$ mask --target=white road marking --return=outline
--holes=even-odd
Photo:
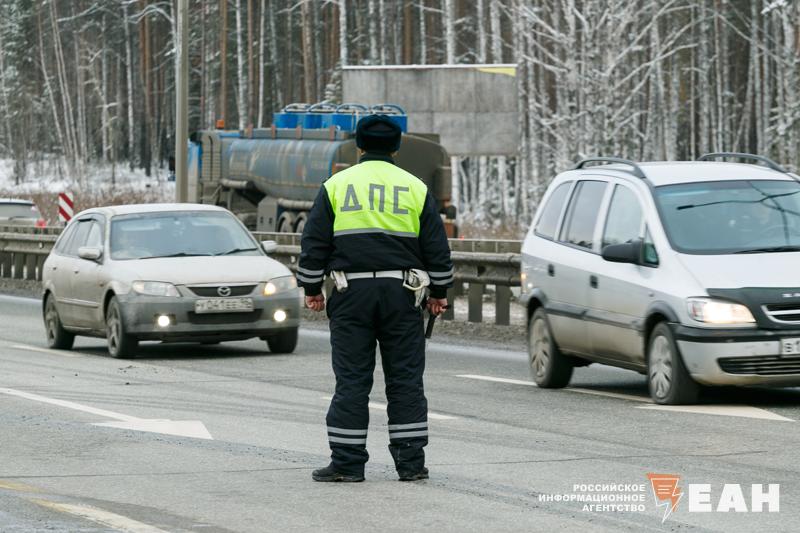
[[[176,421],[161,419],[143,419],[115,412],[84,405],[69,401],[56,399],[22,391],[0,387],[0,393],[39,402],[66,408],[116,420],[116,422],[95,423],[91,425],[165,434],[178,436],[211,440],[214,439],[201,421]]]
[[[82,354],[65,350],[60,350],[44,348],[33,346],[16,344],[14,345],[10,345],[10,348],[20,350],[36,352],[56,355],[75,358],[82,357]]]
[[[778,421],[794,422],[794,420],[784,417],[763,409],[742,405],[652,405],[636,406],[642,409],[700,414],[741,417]]]
[[[456,377],[478,380],[503,383],[531,386],[535,387],[537,386],[535,382],[513,379],[479,375],[466,374],[464,375],[457,375]]]
[[[454,420],[458,419],[458,417],[436,413],[428,411],[428,419],[439,420]],[[387,411],[387,404],[382,403],[378,402],[369,402],[368,406],[370,409],[382,411]],[[333,398],[330,396],[322,396],[321,399],[329,401]]]
[[[580,388],[568,387],[562,390],[580,393],[632,401],[651,403],[651,399],[641,396]],[[537,387],[536,383],[531,381],[521,380],[480,375],[464,374],[466,375],[457,375],[456,377],[493,382],[505,383],[519,385]]]
[[[647,403],[652,403],[652,400],[646,397],[642,396],[611,392],[580,388],[569,387],[564,390],[580,393],[625,400]]]
[[[429,341],[427,341],[427,350],[457,355],[488,359],[496,359],[514,361],[518,361],[527,360],[527,352],[510,350],[501,350],[481,347],[462,346]],[[330,336],[329,331],[309,328],[301,328],[300,331],[302,336],[319,339],[328,340]]]
[[[771,412],[767,410],[745,405],[690,405],[682,406],[660,405],[654,404],[651,399],[641,396],[588,389],[582,388],[568,387],[562,390],[574,392],[643,403],[648,404],[635,407],[641,409],[656,410],[725,416],[729,416],[779,421],[788,421],[793,422],[793,420]],[[481,375],[464,374],[455,376],[458,377],[485,381],[530,386],[536,386],[535,382]]]
[[[0,295],[0,301],[6,301],[14,303],[22,303],[30,305],[42,305],[42,298],[37,298],[20,296],[4,295]]]
[[[87,506],[56,502],[45,500],[33,500],[36,504],[64,513],[71,514],[125,533],[169,533],[159,528],[134,520],[130,518],[97,508]]]

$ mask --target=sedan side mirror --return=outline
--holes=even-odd
[[[263,241],[261,244],[262,248],[266,254],[271,254],[277,251],[278,245],[276,241],[270,240],[266,240],[268,241]]]
[[[642,264],[642,254],[643,248],[641,239],[636,241],[620,244],[608,245],[602,249],[602,257],[605,261],[620,263],[627,263],[637,265]]]
[[[92,261],[98,261],[102,256],[103,251],[101,247],[80,247],[78,250],[78,256],[82,259]]]

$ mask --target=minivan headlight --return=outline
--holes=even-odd
[[[711,324],[751,324],[755,323],[755,319],[749,309],[745,306],[740,304],[706,298],[688,298],[687,305],[689,316],[696,321]]]
[[[264,289],[264,296],[270,296],[277,293],[293,289],[297,287],[297,283],[294,276],[288,276],[284,277],[275,278],[266,283]]]
[[[142,281],[134,281],[131,288],[137,293],[143,295],[152,296],[175,297],[181,296],[177,289],[173,284],[164,282]]]

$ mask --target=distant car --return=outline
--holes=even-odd
[[[16,225],[23,226],[44,227],[46,224],[35,204],[29,200],[7,199],[0,198],[0,225]]]
[[[133,356],[140,341],[216,343],[257,337],[265,340],[273,353],[291,353],[296,347],[300,317],[300,297],[295,278],[287,267],[266,255],[276,249],[273,241],[258,243],[237,218],[224,208],[190,204],[149,204],[90,209],[77,215],[60,236],[43,267],[43,312],[48,344],[53,348],[71,349],[75,335],[106,337],[110,356],[121,358]]]
[[[652,400],[662,404],[695,403],[702,385],[753,385],[800,386],[800,178],[764,157],[750,154],[710,154],[695,162],[644,163],[603,159],[588,160],[554,178],[548,189],[522,247],[522,298],[529,310],[529,360],[532,377],[541,387],[564,387],[569,381],[573,367],[598,362],[646,373]],[[713,160],[733,157],[762,162],[763,166]]]

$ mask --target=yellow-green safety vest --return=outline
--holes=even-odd
[[[403,237],[419,237],[420,216],[424,207],[427,193],[427,186],[419,179],[393,164],[381,161],[366,161],[335,174],[324,183],[327,194],[334,213],[334,237],[352,234],[369,233],[381,233]]]

